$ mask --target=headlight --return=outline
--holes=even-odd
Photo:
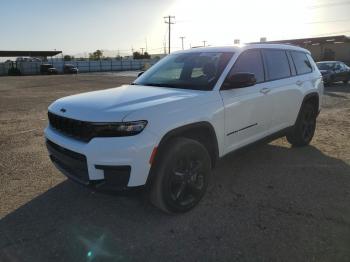
[[[148,122],[146,120],[143,120],[139,121],[128,122],[112,123],[95,123],[93,124],[94,134],[96,137],[109,137],[128,136],[132,136],[138,134],[143,131],[143,130],[146,126]]]

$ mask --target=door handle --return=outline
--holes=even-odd
[[[300,80],[299,80],[295,83],[299,86],[300,86],[304,83]]]
[[[266,94],[272,90],[268,88],[262,88],[260,91],[261,93]]]

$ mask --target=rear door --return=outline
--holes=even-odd
[[[349,66],[348,66],[344,63],[343,63],[345,70],[345,81],[349,81],[350,79],[350,70]]]
[[[295,66],[292,64],[290,55],[287,50],[279,49],[264,49],[263,54],[267,76],[267,80],[269,84],[270,91],[269,95],[270,95],[269,99],[271,102],[272,113],[272,118],[270,130],[271,133],[275,132],[289,126],[297,112],[299,108],[296,106],[301,97],[300,86],[299,87],[300,82],[296,74]]]
[[[300,90],[300,96],[297,101],[296,108],[298,112],[294,115],[290,124],[293,125],[295,122],[300,108],[304,97],[302,90],[311,90],[317,88],[316,83],[322,77],[318,74],[311,73],[317,69],[311,57],[307,53],[300,51],[290,51],[291,56],[296,69],[297,77],[296,82],[297,86],[297,90]]]
[[[228,75],[228,77],[232,74],[244,72],[254,73],[257,80],[257,85],[247,87],[220,91],[223,101],[225,109],[225,143],[226,153],[259,139],[265,136],[270,126],[271,118],[271,107],[268,100],[268,84],[263,81],[265,81],[265,77],[262,58],[260,50],[256,49],[252,49],[243,52],[238,58]]]
[[[343,63],[339,63],[340,69],[340,81],[344,81],[348,79],[348,74],[346,65]]]
[[[342,77],[343,79],[341,68],[340,63],[337,62],[334,67],[334,71],[333,80],[334,82],[341,81],[342,81]]]

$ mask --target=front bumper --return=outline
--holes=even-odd
[[[123,189],[129,187],[143,186],[147,180],[150,168],[149,160],[153,149],[156,144],[156,137],[145,130],[136,136],[124,137],[94,138],[87,143],[79,141],[64,135],[58,132],[49,126],[45,130],[46,142],[50,157],[55,166],[65,175],[75,181],[85,185],[99,187],[114,189]]]

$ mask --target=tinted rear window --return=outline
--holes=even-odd
[[[268,80],[273,80],[285,78],[290,76],[292,74],[291,73],[287,56],[286,52],[283,50],[279,50],[267,49],[263,51],[264,57],[265,62],[267,67],[267,72]]]
[[[307,57],[305,53],[296,51],[291,51],[291,54],[296,68],[297,74],[302,74],[311,73],[312,71],[312,67],[310,62]]]

